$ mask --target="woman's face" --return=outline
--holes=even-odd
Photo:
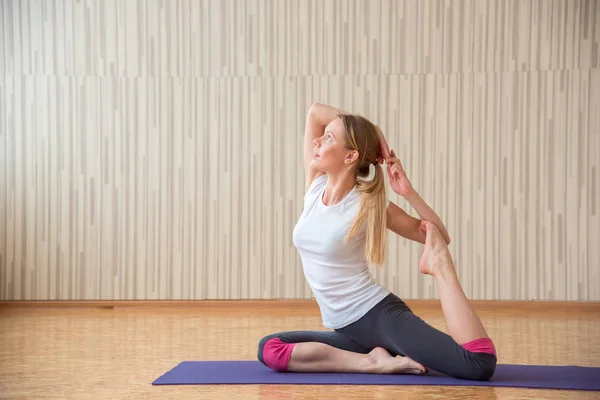
[[[354,150],[350,150],[346,148],[346,134],[342,120],[336,117],[325,129],[324,134],[320,137],[313,140],[314,148],[311,164],[314,169],[329,173],[338,171],[347,168],[349,164],[358,157],[358,152]]]

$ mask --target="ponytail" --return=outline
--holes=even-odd
[[[366,222],[366,236],[365,257],[368,262],[374,265],[380,265],[384,264],[387,228],[386,213],[386,199],[384,179],[384,172],[380,164],[374,164],[375,174],[373,180],[364,180],[359,177],[357,181],[357,189],[360,194],[360,208],[356,218],[345,240],[346,242],[353,236],[358,233],[362,225]]]

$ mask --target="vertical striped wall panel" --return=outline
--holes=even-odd
[[[2,0],[0,10],[0,299],[184,299],[311,298],[291,236],[301,210],[303,190],[302,147],[304,115],[312,102],[319,101],[365,115],[381,125],[417,190],[445,221],[453,240],[451,247],[466,294],[473,299],[600,300],[600,2],[592,0],[515,1],[277,0],[232,1],[158,0]],[[406,299],[437,298],[434,280],[418,273],[418,260],[423,246],[390,235],[386,267],[373,271],[377,280]],[[416,216],[405,200],[390,192],[391,199]]]

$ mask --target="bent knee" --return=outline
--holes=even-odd
[[[497,362],[497,353],[493,341],[489,338],[480,338],[464,344],[461,346],[466,350],[473,354],[474,358],[474,363],[469,369],[466,374],[465,379],[480,381],[487,381],[494,375]]]
[[[465,379],[477,381],[486,381],[490,380],[493,376],[496,370],[497,360],[495,355],[483,353],[479,353],[473,363],[468,369],[463,377]]]
[[[471,367],[462,378],[467,380],[480,381],[486,381],[490,380],[493,376],[495,372],[496,366],[496,362],[490,362],[486,360],[478,364]]]
[[[288,343],[282,342],[278,337],[267,336],[259,341],[258,357],[259,361],[271,369],[278,371],[286,371],[289,363],[294,345],[294,343]]]
[[[493,376],[495,372],[496,366],[496,362],[492,363],[485,363],[484,365],[476,367],[471,379],[478,381],[486,381],[490,380]]]

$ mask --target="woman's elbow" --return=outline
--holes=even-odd
[[[323,105],[317,102],[314,102],[309,108],[307,113],[307,117],[315,117],[319,110],[322,106]]]

